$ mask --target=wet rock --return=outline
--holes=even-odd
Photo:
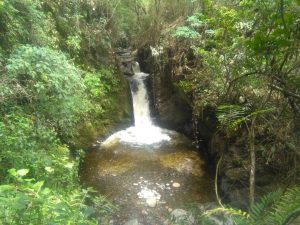
[[[175,183],[172,184],[173,187],[178,188],[181,186],[180,183],[175,182]]]
[[[232,168],[228,169],[225,173],[225,174],[230,180],[237,181],[244,180],[248,178],[249,176],[249,172],[244,169],[245,168]]]
[[[228,193],[232,187],[231,183],[230,183],[228,178],[226,177],[221,177],[220,180],[220,190],[224,193]]]
[[[176,130],[184,133],[189,136],[193,135],[192,134],[192,110],[188,98],[183,91],[176,87],[174,77],[172,73],[173,69],[171,63],[166,63],[163,68],[157,66],[161,65],[155,55],[149,46],[145,46],[144,48],[140,49],[137,54],[137,57],[140,63],[142,70],[150,74],[151,75],[151,79],[149,83],[150,99],[151,102],[154,107],[153,109],[155,116],[158,116],[158,121],[160,125],[166,128]],[[176,76],[177,79],[180,76]]]
[[[131,220],[126,222],[124,225],[140,225],[138,219],[133,219]]]
[[[263,186],[271,184],[274,180],[274,174],[271,172],[267,173],[269,172],[263,172],[265,173],[258,172],[256,175],[256,185]]]
[[[170,222],[172,222],[172,225],[176,225],[185,224],[187,225],[192,224],[190,225],[194,224],[195,220],[195,219],[191,214],[186,211],[182,209],[174,209],[171,213],[171,221],[167,221]],[[167,224],[169,223],[164,223]]]
[[[132,70],[132,65],[134,61],[134,57],[130,49],[124,49],[120,51],[118,51],[116,52],[118,56],[119,66],[120,69],[123,74],[128,75],[133,75],[134,73],[133,68]]]
[[[249,188],[241,188],[243,189],[239,189],[233,190],[227,193],[227,197],[230,204],[231,205],[236,208],[247,209],[249,201],[249,197],[248,199],[249,193]]]
[[[223,213],[218,214],[220,215],[213,215],[208,217],[206,221],[207,221],[208,224],[213,225],[233,225],[237,224],[233,221],[234,220],[227,215]]]
[[[199,214],[204,213],[205,211],[213,209],[219,207],[219,205],[215,202],[207,202],[209,203],[197,204],[197,209],[198,207]]]
[[[149,207],[154,208],[157,204],[157,199],[153,198],[148,198],[150,199],[146,199],[146,203]]]

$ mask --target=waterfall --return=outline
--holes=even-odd
[[[168,134],[172,131],[166,130],[156,126],[152,123],[150,115],[150,109],[148,95],[144,81],[149,74],[141,72],[137,62],[133,67],[134,75],[130,77],[130,85],[133,103],[134,119],[134,126],[130,127],[125,130],[119,131],[112,135],[101,144],[104,145],[109,145],[113,143],[118,142],[129,143],[139,145],[149,145],[159,143],[163,141],[168,141],[171,139]]]
[[[131,85],[130,83],[132,97],[133,101],[133,106],[134,116],[135,126],[136,128],[140,128],[151,127],[152,125],[151,119],[150,116],[150,112],[148,96],[144,82],[144,79],[149,75],[141,72],[137,72],[131,79]]]

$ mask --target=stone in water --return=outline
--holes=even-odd
[[[178,188],[181,186],[179,183],[176,182],[172,184],[173,187]]]
[[[150,198],[146,200],[147,205],[150,207],[154,208],[156,206],[157,202],[158,201],[154,198]]]

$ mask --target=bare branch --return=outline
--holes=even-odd
[[[276,90],[280,91],[284,94],[295,98],[300,99],[300,95],[299,95],[295,93],[293,93],[289,91],[283,89],[283,88],[276,86],[272,84],[268,84],[269,87],[271,87]]]

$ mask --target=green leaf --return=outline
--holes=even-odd
[[[15,187],[12,185],[0,185],[0,193],[3,192],[10,191],[14,190]]]
[[[21,177],[22,177],[28,174],[29,172],[29,170],[27,169],[21,169],[17,171],[16,174]]]

